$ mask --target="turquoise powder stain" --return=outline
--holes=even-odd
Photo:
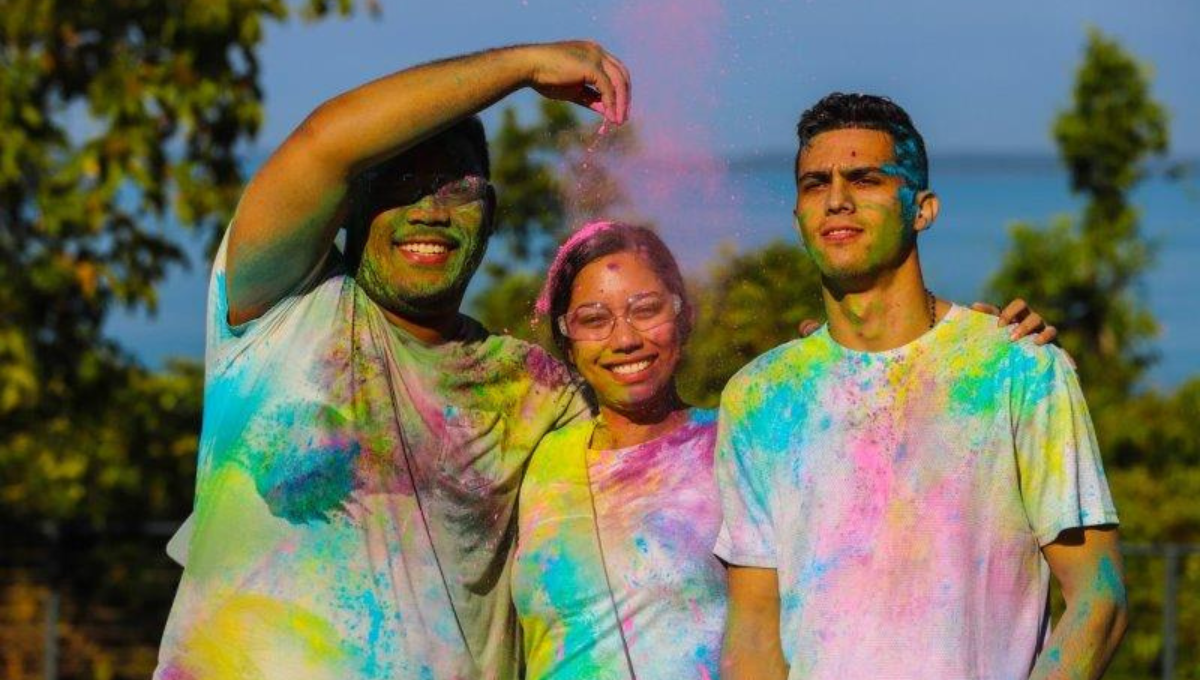
[[[918,210],[917,195],[925,183],[915,170],[919,154],[915,140],[909,139],[902,141],[896,141],[893,148],[893,152],[897,162],[884,165],[881,169],[885,174],[900,177],[904,181],[898,193],[901,206],[903,220],[906,227],[912,227]]]
[[[953,413],[966,417],[994,412],[1001,400],[996,397],[1000,386],[1001,366],[1008,358],[1008,352],[996,352],[987,357],[983,362],[972,362],[970,372],[962,375],[950,388],[950,408]]]

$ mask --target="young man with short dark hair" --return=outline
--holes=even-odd
[[[832,94],[803,114],[798,127],[796,226],[821,275],[828,325],[810,337],[788,343],[759,357],[731,380],[722,397],[717,463],[725,521],[715,552],[729,563],[730,605],[723,666],[727,678],[768,678],[1099,678],[1124,631],[1125,600],[1114,510],[1087,411],[1073,367],[1061,349],[1010,341],[993,319],[938,298],[925,287],[917,237],[934,223],[940,200],[929,188],[924,142],[901,107],[878,96]],[[1051,634],[1047,590],[1052,575],[1061,585],[1068,606]]]

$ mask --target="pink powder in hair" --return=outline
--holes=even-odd
[[[562,244],[556,253],[553,261],[548,270],[544,285],[536,301],[534,309],[538,316],[548,316],[550,312],[552,290],[556,287],[556,283],[561,276],[567,258],[573,250],[596,234],[615,226],[619,223],[607,220],[600,220],[584,224]]]

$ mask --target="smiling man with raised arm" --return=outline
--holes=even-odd
[[[616,125],[625,122],[629,99],[629,75],[618,60],[593,43],[574,42],[500,49],[411,68],[351,90],[321,105],[275,152],[249,184],[214,263],[209,298],[204,419],[191,535],[186,537],[186,565],[161,645],[156,677],[162,680],[515,679],[520,661],[509,589],[516,495],[528,456],[545,433],[584,413],[585,406],[561,366],[531,344],[489,333],[458,309],[491,234],[496,197],[489,184],[487,146],[477,112],[523,86],[595,109]],[[347,228],[345,253],[333,246],[337,230]]]
[[[729,563],[730,602],[723,665],[725,680],[842,680],[847,678],[938,679],[1098,678],[1125,630],[1125,600],[1114,510],[1087,410],[1072,363],[1059,348],[1010,341],[993,319],[938,298],[926,288],[918,255],[918,235],[930,227],[938,213],[938,199],[929,189],[924,143],[905,112],[887,99],[834,93],[803,114],[798,127],[796,226],[822,277],[828,325],[807,338],[782,345],[752,362],[731,380],[722,396],[716,462],[725,520],[715,552]],[[1051,576],[1061,584],[1067,610],[1050,631],[1048,589]]]

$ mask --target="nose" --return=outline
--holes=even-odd
[[[841,177],[839,173],[834,173],[829,185],[829,189],[826,195],[826,213],[833,214],[851,211],[853,210],[853,204],[849,185],[845,178]]]
[[[437,225],[447,226],[451,221],[451,211],[431,196],[426,196],[408,209],[407,214],[408,221],[414,224]]]
[[[612,334],[609,339],[609,345],[612,350],[619,352],[630,352],[639,349],[643,343],[641,335],[637,330],[632,327],[624,317],[617,317],[614,322],[614,326]]]

